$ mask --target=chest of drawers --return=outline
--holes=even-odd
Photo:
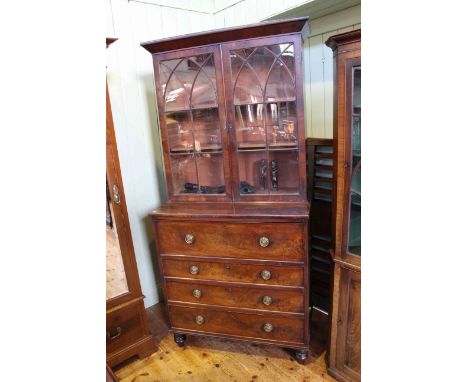
[[[153,213],[160,269],[164,284],[164,292],[170,325],[179,346],[184,346],[187,334],[216,336],[253,342],[275,344],[294,349],[296,358],[301,361],[306,360],[309,342],[309,268],[307,254],[307,224],[308,218],[307,205],[283,205],[259,204],[255,208],[216,203],[206,203],[189,206],[182,204],[165,205]]]

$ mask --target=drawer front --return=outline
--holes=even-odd
[[[304,344],[304,320],[296,318],[273,317],[266,315],[255,314],[235,313],[224,311],[218,311],[200,308],[191,308],[169,305],[170,318],[173,327],[180,329],[185,329],[217,334],[222,334],[246,337],[267,340],[289,342],[299,344]]]
[[[304,260],[304,240],[303,225],[299,223],[249,223],[201,222],[159,221],[156,225],[159,249],[161,254],[178,254],[241,258],[287,260]]]
[[[225,286],[211,285],[201,283],[192,283],[169,280],[166,280],[166,291],[169,302],[175,301],[244,308],[268,310],[286,312],[303,313],[304,309],[303,304],[303,295],[302,290],[288,291],[275,289]]]
[[[225,281],[273,285],[298,286],[303,286],[304,282],[304,271],[303,267],[295,266],[282,266],[260,265],[214,262],[187,260],[178,260],[171,258],[162,258],[163,276],[187,278]],[[265,280],[262,276],[263,271],[268,271],[271,276]],[[195,266],[196,273],[191,272],[193,266]]]
[[[108,354],[140,338],[145,334],[143,325],[140,314],[140,305],[143,302],[139,302],[135,304],[128,305],[107,314],[106,319],[106,350]]]

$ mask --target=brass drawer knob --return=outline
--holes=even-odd
[[[205,321],[204,317],[200,315],[197,315],[195,318],[196,323],[200,325],[202,325]]]
[[[194,265],[192,265],[191,267],[190,265],[189,272],[193,275],[195,275],[199,273],[199,269],[198,266]]]
[[[270,323],[265,323],[263,326],[263,330],[268,333],[273,331],[273,325]]]
[[[268,296],[264,296],[262,300],[263,304],[267,306],[272,304],[273,300],[272,297]]]
[[[261,273],[261,278],[264,280],[269,280],[271,277],[271,272],[267,270],[263,270]]]
[[[197,289],[195,289],[192,291],[192,295],[196,298],[200,298],[202,295],[202,294],[201,290]]]
[[[268,246],[270,242],[268,238],[264,236],[262,237],[260,237],[259,241],[259,245],[264,248]]]
[[[186,234],[185,237],[185,242],[190,245],[194,243],[195,239],[194,235],[190,234]]]

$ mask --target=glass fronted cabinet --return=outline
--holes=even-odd
[[[299,174],[305,174],[305,143],[301,70],[301,37],[296,35],[227,42],[223,44],[184,49],[154,55],[156,87],[169,199],[173,201],[305,201],[306,179]]]
[[[361,66],[357,64],[352,66],[351,71],[351,121],[351,130],[350,169],[349,205],[348,247],[347,252],[356,256],[361,256],[361,102],[360,98],[361,92]]]
[[[328,358],[328,372],[339,381],[357,382],[361,380],[361,151],[361,30],[355,30],[330,37],[326,43],[334,52],[334,164],[333,207],[333,237],[332,256],[334,261],[333,280],[333,289]]]

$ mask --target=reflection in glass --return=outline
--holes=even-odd
[[[297,122],[295,102],[279,102],[277,103],[266,104],[267,114],[266,123],[267,127],[268,141],[269,148],[290,147],[297,147]]]
[[[264,194],[268,193],[269,183],[269,178],[267,156],[267,152],[263,150],[259,151],[247,151],[239,152],[239,164],[240,194],[248,195],[249,194]]]
[[[350,213],[348,239],[348,251],[355,255],[361,256],[361,67],[353,67],[352,74],[353,83],[352,98],[352,132],[351,136],[352,154],[351,180],[350,185]]]
[[[218,108],[212,108],[208,109],[200,109],[192,111],[195,145],[195,150],[200,152],[215,151],[221,151],[222,149],[221,135],[218,112]]]
[[[189,62],[191,63],[195,63],[199,70],[193,85],[191,97],[191,108],[198,108],[217,107],[217,97],[215,84],[216,80],[214,58],[212,54],[211,54],[206,57],[204,55],[200,56],[192,57]]]
[[[231,67],[234,96],[234,103],[238,105],[242,104],[272,102],[289,101],[295,100],[295,81],[294,58],[294,47],[292,43],[246,49],[234,50],[230,51]]]
[[[222,154],[212,153],[204,153],[196,155],[197,166],[198,170],[199,184],[203,187],[207,187],[209,188],[200,190],[203,193],[214,194],[225,193],[224,174],[224,163]]]
[[[106,300],[113,298],[128,292],[128,287],[119,242],[115,220],[115,216],[112,201],[107,183],[106,181]]]
[[[264,149],[266,146],[266,140],[264,124],[264,104],[253,104],[249,105],[235,106],[236,122],[236,135],[238,147],[240,149]]]
[[[299,185],[299,170],[298,151],[296,150],[269,151],[270,176],[272,180],[270,187],[270,193],[279,194],[297,194]],[[276,164],[276,177],[275,175],[275,162]],[[276,188],[274,180],[276,178]]]
[[[239,191],[241,195],[262,194],[299,194],[298,145],[296,104],[294,44],[286,43],[245,49],[231,50],[230,54],[232,78],[232,86],[235,108],[235,127],[239,169]]]
[[[169,148],[170,152],[181,152],[193,150],[193,138],[191,126],[190,115],[186,110],[181,112],[175,112],[165,113],[166,124],[168,135],[169,144]]]
[[[187,110],[191,107],[195,108],[216,107],[217,103],[214,59],[212,54],[206,54],[197,56],[173,60],[163,61],[160,64],[160,72],[161,76],[163,97],[165,102],[165,111],[174,111]]]
[[[165,110],[165,118],[170,156],[170,164],[173,188],[175,194],[216,194],[225,193],[223,150],[216,87],[216,71],[213,53],[172,60],[162,61],[159,66]]]
[[[187,193],[186,185],[187,183],[194,184],[198,184],[198,179],[195,159],[194,154],[185,154],[175,155],[173,153],[170,157],[171,167],[171,173],[173,184],[174,193],[176,194]]]

